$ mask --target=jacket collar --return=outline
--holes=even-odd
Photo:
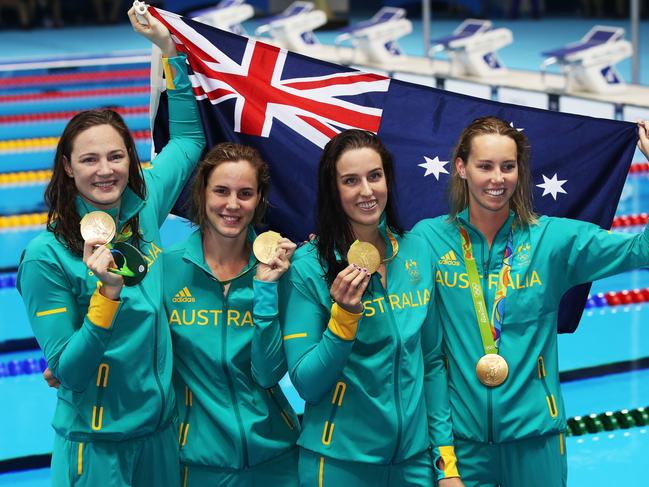
[[[182,258],[192,263],[203,269],[207,274],[214,275],[206,262],[203,250],[202,237],[202,233],[200,229],[198,229],[193,232],[185,243],[185,251]],[[252,251],[251,252],[248,262],[239,274],[229,281],[230,282],[249,272],[252,268],[256,266],[258,262]],[[251,250],[252,245],[257,235],[252,225],[249,224],[247,232],[247,240],[250,245]]]
[[[482,234],[476,227],[471,224],[470,220],[469,211],[468,207],[458,213],[457,218],[459,224],[471,229],[475,233],[479,234],[483,239],[484,237]],[[510,208],[507,220],[503,224],[496,233],[496,237],[494,241],[503,235],[507,235],[514,222],[515,214]]]

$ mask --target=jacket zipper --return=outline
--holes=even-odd
[[[492,242],[492,246],[488,246],[487,260],[484,260],[484,251],[486,244],[484,237],[478,232],[476,232],[481,240],[483,240],[482,244],[483,248],[483,289],[485,289],[485,283],[488,290],[490,263],[494,244],[502,230],[502,226],[498,231]],[[487,389],[487,411],[488,421],[487,440],[489,444],[493,444],[494,440],[493,401],[493,389],[489,387]],[[484,304],[488,306],[487,303]]]
[[[393,389],[397,414],[397,431],[395,448],[392,458],[392,462],[394,463],[400,450],[403,424],[402,419],[402,409],[400,395],[400,378],[399,365],[401,353],[401,338],[398,326],[395,321],[392,308],[388,306],[389,312],[390,323],[395,333],[396,341],[396,350],[394,355],[393,368],[393,376],[395,380],[393,385]],[[386,277],[386,286],[384,288],[377,275],[378,282],[385,300],[389,303],[389,298],[387,290],[388,276],[387,277],[388,267],[387,262],[385,267]]]
[[[228,382],[228,386],[230,393],[231,401],[234,409],[240,436],[242,446],[243,462],[243,467],[248,469],[248,450],[247,441],[243,429],[240,411],[234,391],[233,380],[229,369],[226,362],[226,356],[228,329],[227,331],[228,323],[227,318],[229,313],[228,302],[228,298],[229,294],[232,290],[232,283],[227,296],[225,293],[225,289],[223,286],[223,305],[225,321],[222,327],[222,336],[221,361],[223,370]]]
[[[163,421],[166,401],[163,388],[159,377],[158,362],[158,335],[159,331],[158,314],[157,309],[148,295],[143,285],[141,288],[143,295],[154,311],[154,339],[153,362],[153,367],[154,375],[161,399],[161,408],[156,429],[158,431]]]

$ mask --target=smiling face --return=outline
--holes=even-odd
[[[376,227],[386,206],[388,195],[388,190],[381,157],[376,151],[370,148],[363,148],[347,150],[341,155],[336,164],[337,187],[339,192],[341,205],[356,234],[359,227]]]
[[[517,149],[515,141],[509,137],[496,134],[487,134],[474,137],[471,142],[471,148],[467,162],[458,157],[455,162],[457,171],[460,177],[466,180],[469,197],[469,207],[472,213],[486,211],[488,216],[489,213],[509,212],[509,202],[517,186],[518,180]]]
[[[236,238],[246,233],[248,225],[252,222],[257,205],[261,197],[258,190],[257,171],[248,161],[244,160],[223,162],[213,169],[208,178],[205,191],[206,231],[212,232],[221,237],[230,238]]]
[[[67,176],[73,178],[77,190],[80,196],[95,207],[102,210],[110,209],[119,205],[122,194],[128,182],[130,161],[125,143],[121,135],[110,125],[104,124],[91,127],[79,133],[73,141],[70,159],[64,161],[64,168]]]

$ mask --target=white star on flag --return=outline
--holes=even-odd
[[[510,125],[513,129],[514,127],[517,131],[521,132],[525,130],[524,128],[519,128],[515,127],[513,122],[510,122]]]
[[[557,176],[556,172],[552,178],[548,178],[542,174],[543,180],[544,178],[544,183],[535,185],[544,190],[542,197],[550,193],[555,201],[558,193],[568,194],[563,188],[563,184],[567,182],[567,180],[557,180]]]
[[[450,162],[448,161],[440,161],[438,155],[434,159],[430,159],[429,157],[423,156],[426,161],[425,163],[418,164],[418,166],[426,169],[424,176],[425,177],[431,174],[433,174],[438,181],[441,173],[448,174],[450,173],[443,167]]]

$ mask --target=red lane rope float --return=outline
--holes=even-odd
[[[43,100],[92,97],[119,95],[129,95],[148,94],[150,91],[150,85],[143,86],[110,88],[85,90],[61,91],[12,95],[0,95],[0,103]]]
[[[644,173],[649,172],[649,162],[642,162],[640,163],[633,163],[630,167],[629,173]]]
[[[97,81],[97,82],[106,81],[144,79],[148,80],[150,74],[148,68],[142,69],[133,69],[109,71],[75,73],[53,74],[25,76],[16,77],[4,79],[0,79],[0,88],[10,88],[30,86],[36,86],[44,84],[52,85],[55,84],[70,84]]]
[[[649,288],[638,289],[606,292],[603,296],[608,306],[617,306],[635,304],[643,303],[649,301]],[[600,292],[597,296],[601,296]]]
[[[623,215],[615,217],[612,223],[612,228],[628,227],[633,226],[639,226],[646,225],[649,221],[649,214],[645,213],[638,213],[640,214]]]
[[[28,123],[49,121],[54,120],[66,120],[71,118],[81,111],[79,109],[74,111],[62,111],[45,113],[31,114],[0,115],[0,124]],[[135,107],[117,107],[112,109],[124,116],[133,115],[146,115],[149,111],[149,106],[139,106]]]
[[[4,140],[0,140],[0,152],[10,152],[14,153],[19,152],[25,152],[49,149],[55,147],[60,137],[43,137],[41,138],[22,139]],[[148,140],[151,138],[150,130],[135,130],[130,132],[135,140],[139,141]]]

